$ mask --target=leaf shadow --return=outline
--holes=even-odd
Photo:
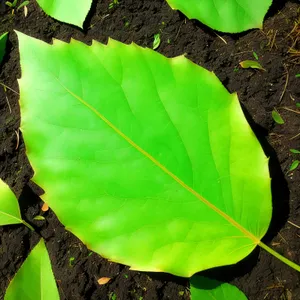
[[[283,9],[288,2],[296,3],[300,1],[297,0],[273,0],[271,5],[265,17],[265,21],[268,18],[272,17]]]
[[[38,186],[32,181],[29,182],[29,183],[24,186],[18,200],[22,218],[32,226],[33,226],[36,232],[39,233],[39,228],[41,225],[39,222],[34,220],[34,217],[40,213],[40,208],[42,205],[43,201],[41,200],[39,196],[43,193],[42,189]]]
[[[83,23],[83,32],[86,33],[89,29],[90,24],[93,16],[95,15],[97,8],[97,2],[99,1],[94,1],[96,0],[92,1],[91,7]]]
[[[192,23],[196,25],[199,28],[210,35],[210,36],[216,38],[216,32],[219,36],[224,37],[227,39],[238,40],[243,37],[247,35],[251,32],[255,30],[260,30],[254,28],[242,32],[236,33],[231,33],[215,30],[195,19],[191,19]],[[297,3],[300,1],[296,0],[273,0],[271,5],[269,9],[264,18],[264,22],[269,18],[273,17],[283,9],[288,2]],[[186,18],[185,15],[178,11],[180,14],[180,16]]]
[[[187,285],[189,278],[182,277],[173,275],[168,273],[158,272],[140,272],[148,275],[151,279],[156,280],[158,280],[164,282],[171,282],[175,283],[179,285]]]
[[[272,146],[268,142],[266,138],[268,131],[264,128],[256,123],[254,121],[251,116],[246,109],[242,104],[242,108],[245,116],[252,129],[260,143],[267,157],[269,157],[269,168],[271,180],[272,202],[273,206],[272,217],[270,225],[266,234],[263,239],[265,242],[269,242],[273,238],[274,238],[287,221],[289,214],[290,210],[289,205],[289,190],[287,182],[283,173],[276,153]]]

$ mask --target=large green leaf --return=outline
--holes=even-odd
[[[15,276],[10,283],[5,295],[4,300],[59,300],[59,295],[54,276],[52,271],[51,264],[47,250],[43,240],[41,239],[40,241],[31,252]]]
[[[263,19],[269,8],[273,0],[195,0],[166,0],[172,8],[182,11],[189,19],[196,19],[208,26],[219,31],[235,33],[254,28],[262,28]]]
[[[9,186],[0,179],[0,225],[18,224],[23,222],[21,218],[18,202],[14,193],[10,190]]]
[[[183,56],[169,59],[151,50],[110,40],[108,46],[95,42],[89,46],[73,40],[68,44],[55,40],[53,46],[19,33],[22,76],[20,81],[21,127],[30,161],[35,171],[34,179],[46,192],[43,199],[55,212],[64,225],[92,249],[111,260],[129,265],[134,269],[153,271],[164,271],[183,276],[189,276],[198,271],[217,266],[235,263],[243,258],[253,250],[267,230],[271,216],[271,199],[268,161],[244,116],[236,94],[229,94],[214,74],[194,64]]]
[[[235,286],[205,277],[201,276],[194,275],[190,280],[190,284],[191,300],[230,300],[228,299],[237,300],[247,300],[247,297],[237,288]]]
[[[58,20],[63,22],[72,24],[81,27],[83,26],[83,23],[90,9],[93,0],[37,0],[38,3],[45,12],[45,13]]]

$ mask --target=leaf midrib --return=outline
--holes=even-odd
[[[56,77],[55,78],[59,84],[71,95],[94,113],[112,129],[120,136],[128,142],[132,146],[151,161],[164,172],[172,178],[179,184],[206,205],[222,217],[235,227],[240,230],[243,234],[249,238],[257,245],[260,243],[260,239],[259,239],[236,221],[217,207],[211,203],[206,199],[185,183],[178,177],[170,171],[145,150],[138,145],[120,130],[103,115],[92,106],[83,99],[74,93],[69,89]]]
[[[6,213],[2,211],[0,211],[0,214],[2,214],[18,221],[19,222],[14,224],[23,223],[23,220],[10,214]]]

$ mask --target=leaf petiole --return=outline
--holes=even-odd
[[[293,262],[288,259],[272,249],[273,248],[268,247],[267,245],[260,241],[258,245],[265,250],[275,257],[289,266],[299,272],[300,272],[300,266]]]
[[[34,229],[30,224],[23,220],[21,220],[23,224],[27,227],[32,231],[34,231]]]

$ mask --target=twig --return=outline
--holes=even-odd
[[[279,103],[281,103],[282,100],[284,95],[285,94],[289,79],[289,73],[285,64],[283,65],[286,71],[286,79],[283,91],[279,99]]]
[[[280,107],[280,109],[282,109],[293,112],[297,114],[300,114],[300,111],[298,111],[291,109],[287,107]]]
[[[251,53],[253,51],[240,51],[242,52],[238,52],[234,54],[230,54],[233,56],[235,56],[241,54],[247,53]]]
[[[291,93],[290,96],[290,97],[292,101],[295,101],[295,99],[292,95]]]
[[[290,140],[296,139],[299,135],[300,137],[300,133],[298,133],[298,134],[289,139]]]
[[[20,94],[14,90],[6,85],[0,82],[0,86],[1,85],[5,88],[9,89],[10,90],[18,95]]]
[[[290,221],[287,221],[288,223],[299,229],[300,229],[300,226],[299,226],[294,223]]]
[[[178,37],[182,26],[185,22],[187,20],[184,20],[181,24],[175,37],[174,41],[176,41]]]
[[[272,50],[273,46],[274,46],[277,33],[277,30],[276,30],[274,35],[270,46],[270,50]],[[276,47],[277,49],[277,46]]]
[[[12,112],[11,107],[7,96],[5,91],[5,95],[6,101],[9,109],[10,115]]]
[[[19,139],[20,141],[19,136],[19,132],[15,130],[14,129],[17,139],[17,141],[15,150],[17,150],[19,146]]]
[[[226,45],[228,44],[226,40],[215,32],[216,31],[213,31],[215,35],[221,39]]]

